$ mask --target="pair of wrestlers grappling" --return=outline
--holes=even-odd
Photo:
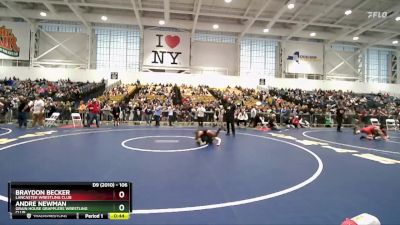
[[[385,140],[389,139],[389,135],[388,135],[386,127],[383,125],[378,126],[374,125],[370,125],[362,128],[355,127],[354,130],[354,135],[361,134],[359,133],[365,134],[365,136],[361,136],[360,139],[372,140],[378,138]]]
[[[207,129],[195,131],[195,139],[197,143],[201,146],[208,144],[212,144],[215,139],[217,141],[216,145],[218,146],[221,144],[221,140],[218,136],[221,129],[220,127],[217,131],[207,130]]]

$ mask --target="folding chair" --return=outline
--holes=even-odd
[[[393,119],[386,119],[386,124],[387,130],[390,130],[390,128],[394,128],[395,132],[397,129],[397,125],[395,120]]]
[[[74,129],[77,126],[83,127],[81,126],[83,126],[81,117],[79,113],[72,113],[71,116],[73,124]]]
[[[49,118],[45,118],[45,126],[48,127],[49,127],[57,125],[55,123],[58,118],[60,115],[60,113],[56,112],[54,112]]]
[[[380,126],[380,123],[378,119],[376,118],[370,118],[370,121],[371,125],[378,126]]]
[[[261,123],[263,127],[267,127],[266,126],[268,122],[264,120],[266,119],[262,116],[260,118]]]

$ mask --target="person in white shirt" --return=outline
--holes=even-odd
[[[202,104],[199,104],[199,106],[197,110],[198,123],[200,127],[203,127],[204,117],[206,111]]]
[[[173,126],[172,121],[173,123],[174,108],[171,106],[169,106],[167,112],[168,110],[168,116],[169,126]]]
[[[253,106],[250,112],[250,118],[249,125],[250,127],[253,123],[253,127],[256,127],[257,126],[256,117],[257,113],[257,109],[254,107]]]
[[[33,103],[33,108],[32,121],[33,119],[32,127],[35,127],[36,123],[40,124],[39,125],[39,126],[44,127],[44,112],[45,104],[43,100],[41,99],[39,95],[36,95],[35,99],[36,99]]]
[[[239,124],[244,123],[245,128],[246,127],[247,121],[248,120],[248,116],[244,109],[241,109],[238,115],[237,126],[241,127],[239,126],[241,125]]]

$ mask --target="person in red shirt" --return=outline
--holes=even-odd
[[[88,102],[88,104],[87,108],[89,111],[89,115],[87,127],[90,127],[93,122],[93,120],[96,120],[96,126],[99,127],[99,121],[100,105],[99,101],[98,101],[94,98],[93,100]]]
[[[372,125],[369,125],[369,126],[359,129],[358,130],[356,126],[354,129],[354,135],[359,134],[361,133],[367,135],[365,136],[361,136],[360,139],[364,139],[371,140],[377,138],[375,137],[380,137],[384,140],[386,140],[390,137],[387,134],[385,127],[383,126],[380,127]]]
[[[298,116],[295,116],[291,121],[291,126],[292,124],[295,128],[299,128],[300,126],[300,121]]]

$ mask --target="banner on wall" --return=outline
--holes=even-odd
[[[144,43],[143,66],[157,67],[164,68],[188,68],[190,65],[190,32],[174,32],[164,31],[144,30]]]
[[[323,74],[323,44],[314,44],[300,43],[302,44],[288,42],[286,45],[285,53],[286,55],[286,72],[291,73],[317,74]]]
[[[111,77],[109,78],[114,79],[118,79],[118,72],[111,72]]]
[[[10,22],[0,21],[0,59],[28,60],[29,60],[30,38],[30,27],[28,23],[16,22]]]

